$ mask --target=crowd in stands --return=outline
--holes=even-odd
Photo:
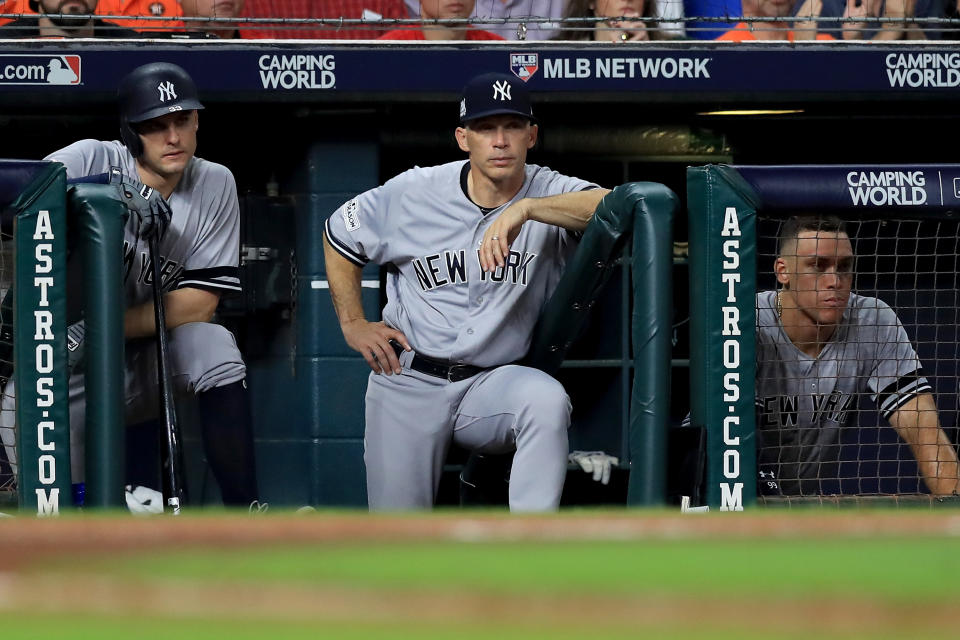
[[[957,39],[953,26],[933,19],[960,20],[960,0],[0,0],[0,38],[75,37],[136,38],[147,37],[184,37],[272,39],[427,40],[519,40],[602,41],[625,42],[687,38],[733,41],[776,40],[848,40]],[[710,21],[708,30],[683,16],[728,16],[741,21],[724,24]]]
[[[490,31],[478,28],[467,22],[476,6],[474,0],[420,0],[418,10],[418,17],[425,21],[423,26],[390,30],[378,38],[384,40],[505,40],[502,36]],[[445,21],[464,20],[463,24],[455,23],[445,23],[432,24],[428,22],[436,20]]]

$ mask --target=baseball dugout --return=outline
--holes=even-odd
[[[8,493],[16,486],[20,507],[46,516],[71,506],[70,446],[66,356],[67,292],[75,287],[83,290],[87,337],[86,491],[85,504],[94,507],[121,506],[124,463],[122,385],[123,368],[122,323],[120,248],[125,209],[94,184],[68,186],[59,163],[0,161],[0,195],[5,207],[5,249],[12,258],[12,267],[4,270],[10,292],[3,309],[4,378],[15,375],[15,388],[28,391],[4,394],[2,482]],[[659,304],[635,304],[631,321],[634,371],[628,432],[624,433],[623,468],[630,468],[629,503],[658,505],[663,500],[670,377],[671,251],[672,220],[678,201],[672,191],[657,183],[631,183],[616,189],[603,200],[574,258],[540,319],[529,358],[530,364],[555,374],[613,271],[626,261],[631,265],[633,299],[657,300]],[[71,222],[71,254],[82,257],[84,283],[73,282],[66,265],[68,211]],[[27,430],[36,424],[36,438]]]
[[[691,387],[690,402],[692,424],[707,427],[707,467],[706,494],[709,505],[725,510],[739,510],[758,502],[758,455],[764,455],[758,429],[754,393],[759,353],[755,333],[761,291],[778,289],[773,272],[781,223],[792,214],[833,214],[845,219],[855,258],[853,292],[888,304],[898,316],[935,397],[941,427],[955,448],[957,438],[958,268],[960,165],[843,166],[839,165],[767,166],[712,166],[688,168],[688,201],[690,228]],[[874,390],[835,403],[840,437],[824,454],[813,491],[807,486],[793,495],[759,496],[763,504],[870,502],[881,500],[928,504],[931,500],[910,450],[883,418],[887,390]],[[797,421],[797,406],[779,407],[779,415]]]

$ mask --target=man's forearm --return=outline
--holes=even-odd
[[[950,495],[957,490],[960,477],[960,461],[958,461],[956,450],[940,426],[936,407],[932,394],[926,393],[917,396],[906,403],[891,416],[890,422],[910,448],[918,464],[919,471],[931,492],[936,495]]]
[[[361,283],[362,269],[358,266],[344,258],[332,248],[324,234],[324,249],[327,278],[335,311],[341,326],[351,321],[365,319],[362,303],[362,294]]]
[[[525,199],[524,203],[527,209],[527,219],[561,227],[571,231],[583,231],[591,219],[598,204],[605,195],[611,191],[607,189],[594,189],[585,191],[572,192],[559,195],[540,198]]]
[[[184,288],[166,294],[163,296],[166,328],[171,329],[190,322],[209,322],[212,318],[219,301],[219,295],[205,290],[190,288]],[[153,301],[127,308],[124,319],[124,330],[126,339],[152,336],[156,335],[156,325]]]

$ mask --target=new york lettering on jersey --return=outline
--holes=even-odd
[[[124,266],[124,280],[129,279],[133,271],[134,264],[138,264],[134,281],[143,286],[152,286],[152,259],[148,250],[125,239],[123,244]],[[184,273],[184,266],[180,263],[161,255],[160,264],[161,287],[164,292],[173,289]]]
[[[534,322],[515,322],[504,332],[500,324],[477,319],[484,311],[510,307],[515,318],[534,318],[555,285],[577,241],[573,234],[555,226],[529,221],[512,244],[503,266],[486,273],[480,268],[479,244],[488,225],[501,211],[520,199],[593,188],[597,185],[535,165],[526,165],[524,185],[512,200],[495,209],[484,211],[468,198],[464,181],[470,162],[458,161],[439,166],[411,169],[347,202],[326,221],[326,237],[339,254],[360,267],[370,261],[390,265],[387,276],[388,301],[382,315],[387,324],[400,330],[417,345],[418,351],[434,357],[487,365],[501,364],[515,360],[527,349]]]
[[[447,285],[467,283],[466,250],[449,250],[414,259],[412,265],[422,290],[426,291]],[[528,279],[528,269],[538,254],[510,250],[505,265],[490,272],[480,271],[480,280],[526,286]],[[477,266],[480,265],[479,250],[474,253]]]
[[[809,417],[802,421],[807,424],[821,424],[826,421],[844,425],[850,416],[849,410],[853,404],[854,396],[837,391],[827,394],[812,394],[804,396],[793,395],[771,396],[760,398],[757,403],[761,406],[762,428],[796,428],[799,423],[800,406]]]

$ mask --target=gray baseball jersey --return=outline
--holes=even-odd
[[[919,359],[895,312],[880,299],[852,294],[842,320],[831,340],[816,359],[804,354],[788,338],[776,313],[776,291],[765,291],[757,294],[756,356],[757,360],[756,398],[758,418],[758,467],[761,490],[790,495],[818,493],[818,478],[830,478],[827,468],[838,459],[840,445],[840,430],[849,420],[855,420],[858,398],[868,393],[886,419],[908,400],[932,389],[923,375]]]
[[[526,179],[518,194],[508,203],[486,213],[470,200],[466,193],[467,160],[433,167],[412,169],[345,203],[326,222],[326,235],[334,250],[361,267],[369,261],[391,265],[387,279],[388,302],[382,314],[386,324],[403,332],[418,352],[435,358],[486,367],[515,361],[526,353],[537,316],[560,277],[568,255],[575,246],[573,234],[559,227],[533,222],[526,223],[511,247],[505,266],[490,273],[481,271],[478,249],[487,225],[500,211],[523,197],[540,197],[595,188],[594,184],[534,165],[526,165]]]
[[[492,368],[455,383],[413,369],[413,353],[401,353],[402,375],[370,375],[366,398],[365,450],[368,502],[373,510],[423,508],[432,506],[451,441],[473,450],[499,453],[516,449],[509,487],[510,509],[528,511],[551,510],[558,507],[566,471],[570,402],[561,384],[541,371],[518,365],[499,366],[521,359],[527,351],[535,322],[575,245],[576,235],[556,226],[527,221],[510,248],[505,266],[487,274],[480,267],[478,248],[488,224],[510,204],[524,197],[541,197],[594,188],[591,183],[527,164],[524,185],[510,202],[490,211],[479,207],[469,199],[467,185],[469,162],[460,161],[429,168],[414,168],[345,203],[326,222],[326,236],[332,248],[359,267],[371,261],[389,266],[387,284],[388,301],[382,315],[386,324],[403,332],[419,357],[423,355],[446,361]]]
[[[239,292],[239,209],[234,178],[225,166],[194,157],[188,164],[180,181],[168,200],[172,213],[170,226],[160,244],[162,285],[165,292],[186,286],[224,293]],[[79,141],[44,158],[65,164],[68,178],[76,178],[108,172],[115,165],[127,175],[139,180],[134,158],[120,141],[100,141],[88,139]],[[125,229],[124,254],[126,302],[130,305],[142,303],[152,299],[150,256],[146,243],[137,239],[137,222],[132,215]]]

